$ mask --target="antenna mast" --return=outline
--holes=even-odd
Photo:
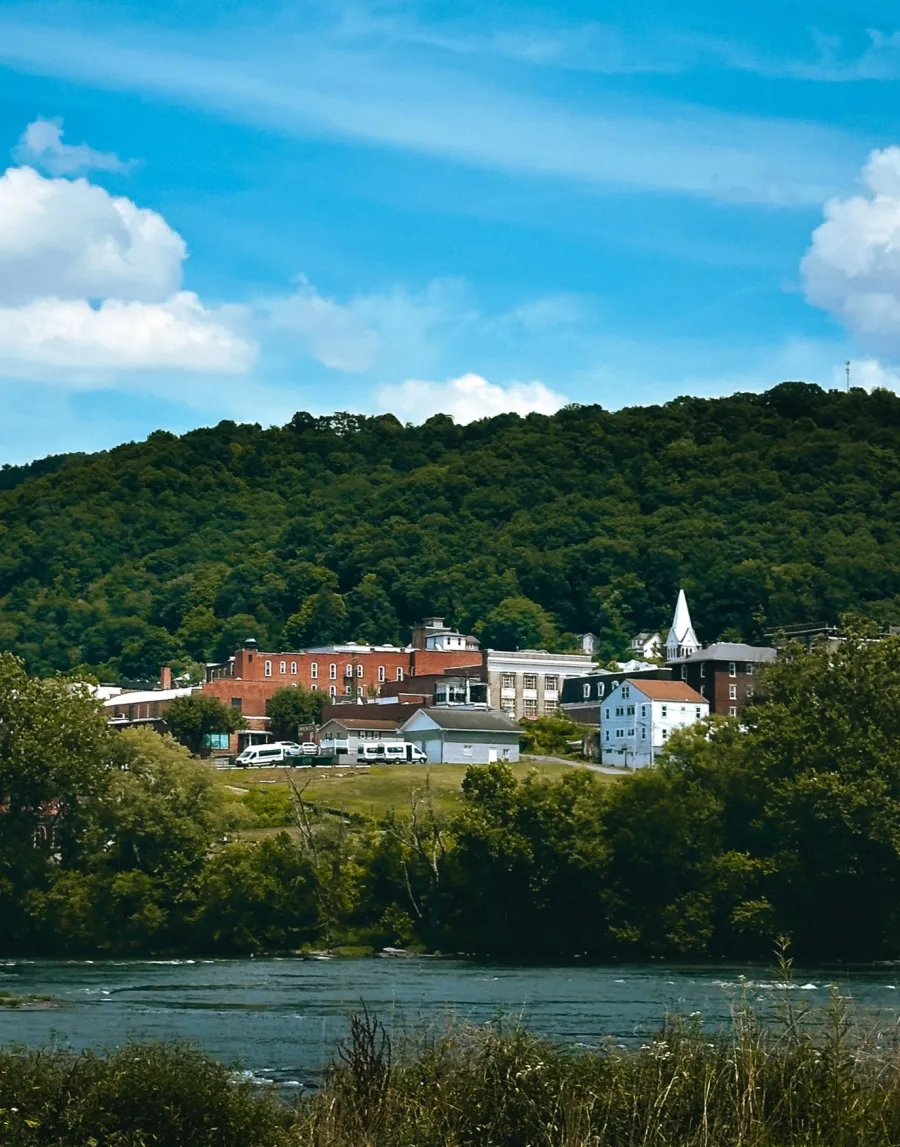
[[[850,389],[851,371],[851,361],[847,360],[845,364],[846,378],[846,389],[848,393]]]

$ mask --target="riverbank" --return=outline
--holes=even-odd
[[[730,1033],[711,1035],[685,1019],[663,1021],[656,1035],[630,1050],[610,1040],[595,1051],[568,1048],[535,1037],[519,1027],[452,1025],[438,1032],[421,1030],[400,1043],[367,1010],[353,1017],[349,1035],[337,1051],[321,1089],[287,1093],[181,1045],[131,1044],[111,1053],[0,1051],[0,1128],[4,1142],[17,1147],[83,1147],[85,1143],[154,1144],[158,1147],[411,1147],[799,1147],[879,1147],[900,1142],[900,1054],[893,1031],[860,1028],[838,1000],[814,1017],[785,998],[775,1024],[763,1024],[749,1007],[737,1008]]]

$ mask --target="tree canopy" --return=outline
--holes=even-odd
[[[38,673],[87,669],[106,680],[148,680],[164,662],[177,668],[229,654],[249,635],[268,648],[345,639],[393,640],[430,612],[442,614],[468,633],[480,628],[493,640],[571,644],[572,633],[598,633],[604,657],[620,653],[630,633],[666,626],[679,585],[686,589],[701,641],[734,632],[759,641],[767,628],[805,621],[831,621],[853,608],[884,625],[900,623],[900,398],[886,391],[844,393],[788,382],[767,392],[715,399],[681,398],[664,405],[607,412],[598,406],[569,407],[552,416],[507,414],[458,427],[445,417],[406,427],[390,417],[296,415],[286,426],[266,429],[227,422],[178,437],[162,432],[106,452],[55,458],[0,474],[0,649],[14,650]]]

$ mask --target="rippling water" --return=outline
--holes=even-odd
[[[704,1021],[716,1027],[727,1022],[730,1004],[742,994],[765,1009],[777,990],[771,972],[757,967],[669,967],[665,965],[613,967],[508,967],[449,960],[405,958],[325,960],[281,959],[130,961],[0,961],[0,988],[17,993],[47,993],[67,1002],[64,1008],[45,1011],[0,1010],[0,1043],[111,1048],[129,1039],[187,1039],[224,1062],[287,1085],[312,1082],[332,1057],[346,1030],[348,1013],[364,1001],[397,1038],[425,1027],[442,1028],[450,1019],[480,1022],[520,1018],[530,1030],[571,1045],[594,1047],[607,1037],[627,1044],[656,1030],[666,1010],[702,1013]],[[826,1001],[831,982],[885,1024],[900,1021],[900,966],[848,971],[800,971],[793,988],[807,1000]]]

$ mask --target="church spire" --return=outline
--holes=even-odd
[[[683,589],[680,588],[672,624],[666,642],[666,653],[669,660],[690,656],[701,648],[692,624],[686,597]]]

